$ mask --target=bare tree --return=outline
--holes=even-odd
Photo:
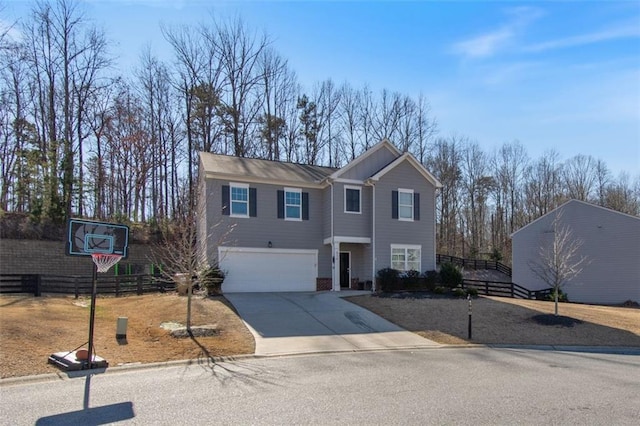
[[[551,234],[551,240],[542,242],[539,248],[539,252],[538,260],[530,262],[529,266],[533,273],[552,288],[554,293],[555,311],[555,315],[558,316],[558,301],[560,290],[570,281],[581,273],[584,267],[588,265],[589,261],[587,257],[580,254],[580,249],[584,242],[580,239],[574,238],[572,230],[569,226],[562,223],[563,210],[559,209],[556,214],[552,223],[552,227],[547,234]]]
[[[360,101],[360,93],[353,89],[348,83],[344,83],[340,90],[342,95],[339,107],[339,117],[342,135],[345,142],[342,146],[342,154],[347,162],[353,161],[360,152],[359,139],[359,130],[361,126],[362,117],[358,114]]]
[[[214,246],[225,245],[235,225],[226,225],[221,221],[210,227],[204,235],[199,233],[196,211],[187,211],[185,215],[176,218],[171,222],[164,222],[161,227],[161,242],[155,245],[152,251],[153,262],[161,266],[161,275],[164,280],[175,280],[178,285],[186,285],[187,303],[187,309],[186,326],[187,332],[191,333],[191,303],[194,283],[198,280],[202,280],[210,268],[219,268],[216,260],[214,265],[203,264],[198,238],[207,238]],[[201,203],[197,209],[201,210],[205,204]]]
[[[575,199],[583,201],[591,201],[597,178],[597,164],[593,157],[580,154],[566,161],[563,168],[563,176],[566,189],[566,194],[569,199]]]
[[[459,194],[462,176],[461,163],[461,145],[464,141],[455,136],[447,138],[438,138],[435,142],[427,161],[427,166],[443,185],[436,200],[437,236],[437,248],[439,253],[455,255],[459,255],[457,242],[458,236],[457,220],[460,199]]]

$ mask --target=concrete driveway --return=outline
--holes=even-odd
[[[225,297],[231,302],[254,336],[256,344],[255,355],[277,355],[328,352],[439,347],[438,344],[405,330],[367,310],[342,299],[342,297],[366,292],[345,291],[341,292],[244,293],[226,293]]]

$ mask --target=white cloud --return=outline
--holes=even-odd
[[[454,44],[452,51],[455,53],[468,58],[480,58],[489,57],[503,50],[513,44],[519,35],[530,23],[539,18],[543,14],[540,9],[529,7],[516,7],[505,11],[509,18],[507,22],[495,29],[460,42]]]
[[[542,42],[525,47],[524,50],[530,52],[540,52],[550,50],[584,45],[602,42],[611,40],[627,38],[640,38],[640,25],[636,22],[631,22],[627,24],[616,25],[606,29],[594,32]]]

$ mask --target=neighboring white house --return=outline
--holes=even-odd
[[[570,200],[556,209],[530,223],[512,234],[512,254],[513,264],[512,281],[533,291],[550,287],[533,273],[530,265],[538,259],[541,245],[552,241],[554,219],[560,214],[558,230],[565,226],[570,227],[573,238],[583,240],[578,255],[587,256],[589,261],[580,274],[564,286],[562,290],[567,294],[570,301],[597,304],[618,304],[630,300],[640,303],[640,218],[577,200]]]

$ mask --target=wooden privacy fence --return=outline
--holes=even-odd
[[[76,298],[82,295],[90,295],[92,291],[92,277],[82,276],[31,275],[3,274],[0,277],[0,294],[10,294],[27,293],[39,296],[44,293],[53,294],[73,294]],[[108,277],[98,276],[97,285],[97,293],[103,295],[113,295],[117,296],[129,294],[141,295],[147,293],[171,291],[175,290],[176,286],[174,282],[166,280],[161,277],[147,274],[135,274],[133,275],[107,276]]]
[[[498,261],[489,260],[469,259],[462,258],[448,255],[436,254],[436,263],[452,263],[465,268],[497,270],[498,271],[509,276],[512,276],[512,269],[508,266]]]
[[[482,280],[463,279],[462,289],[473,288],[477,290],[479,294],[517,298],[542,300],[553,292],[551,288],[540,290],[530,290],[517,284],[510,282],[501,282]]]

